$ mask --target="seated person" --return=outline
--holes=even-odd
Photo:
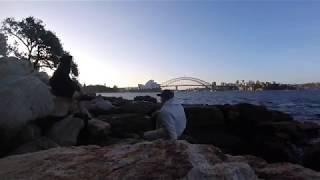
[[[71,79],[69,75],[71,70],[72,56],[63,56],[60,60],[60,62],[59,66],[53,75],[49,82],[52,89],[52,92],[55,96],[67,98],[72,98],[72,97],[75,92],[76,91],[80,91],[80,87],[79,86],[76,82]]]
[[[54,73],[52,77],[50,78],[49,83],[51,87],[51,91],[54,96],[55,94],[55,107],[52,113],[52,116],[61,117],[66,116],[69,112],[71,110],[73,101],[72,98],[75,92],[78,91],[80,92],[80,87],[77,82],[73,81],[70,77],[69,75],[71,70],[72,56],[64,56],[60,59],[60,63],[57,69]]]
[[[174,98],[174,92],[170,90],[165,90],[160,94],[157,95],[161,98],[162,107],[159,111],[154,114],[154,116],[156,116],[157,123],[157,127],[158,129],[151,131],[145,132],[144,134],[144,138],[148,140],[163,139],[167,139],[176,140],[181,136],[183,132],[186,127],[186,117],[183,106]]]

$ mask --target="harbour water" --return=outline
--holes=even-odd
[[[320,90],[305,90],[303,91],[261,91],[257,92],[237,91],[222,91],[218,92],[202,91],[180,91],[176,92],[176,97],[184,104],[210,104],[208,105],[225,104],[250,103],[258,105],[263,105],[271,109],[277,110],[288,113],[293,116],[297,120],[309,120],[320,121]],[[122,97],[126,99],[132,99],[136,96],[143,96],[147,95],[158,98],[156,95],[158,93],[136,93],[127,92],[123,93],[100,93],[104,96],[109,96]]]

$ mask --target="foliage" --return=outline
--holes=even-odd
[[[82,91],[86,93],[95,93],[110,92],[118,92],[118,87],[117,89],[109,87],[102,85],[89,85],[87,86],[83,86]]]
[[[8,36],[13,37],[14,41],[12,50],[17,57],[25,58],[32,63],[34,68],[38,69],[42,67],[53,69],[55,69],[59,62],[59,57],[60,57],[68,52],[65,52],[59,39],[54,32],[46,29],[44,23],[40,20],[33,17],[28,17],[20,21],[18,21],[13,18],[8,18],[3,21],[2,27],[2,31]],[[79,72],[78,73],[77,65],[74,63],[72,72],[74,72],[73,76],[78,76]]]

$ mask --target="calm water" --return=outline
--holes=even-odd
[[[223,104],[250,103],[258,105],[264,105],[271,109],[279,110],[290,114],[297,120],[320,120],[320,91],[272,91],[250,92],[233,91],[211,92],[207,91],[201,92],[176,92],[176,97],[181,100],[182,103],[187,104],[207,104],[211,105],[218,104]],[[122,97],[126,99],[132,99],[136,96],[142,96],[147,95],[152,96],[157,98],[156,93],[102,93],[102,95],[107,96],[111,96]]]

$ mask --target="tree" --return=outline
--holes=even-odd
[[[7,56],[8,54],[9,49],[8,46],[7,42],[7,38],[4,34],[0,33],[0,56]]]
[[[16,56],[22,57],[26,59],[31,63],[36,70],[42,67],[53,69],[55,69],[59,62],[59,57],[66,54],[70,55],[70,53],[66,52],[63,48],[59,38],[57,37],[55,33],[51,31],[46,29],[42,21],[33,17],[28,17],[19,21],[18,21],[13,18],[9,18],[5,19],[2,25],[2,29],[4,33],[8,36],[12,37],[14,40],[13,46],[12,46]],[[76,68],[71,72],[76,72],[75,76],[78,76],[78,68],[75,64],[74,68]]]

